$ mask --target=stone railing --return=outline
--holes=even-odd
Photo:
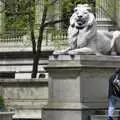
[[[27,32],[23,31],[24,32],[20,31],[19,31],[17,32],[10,32],[3,34],[0,35],[0,47],[23,47],[27,48],[25,47],[30,47],[32,46],[31,43],[29,35],[27,35]],[[44,47],[53,47],[57,48],[61,46],[62,48],[67,45],[67,32],[65,31],[58,31],[60,32],[52,31],[53,32],[49,31],[45,31],[43,36],[43,40],[42,45]],[[25,34],[26,38],[24,39],[23,35],[24,36]]]
[[[67,46],[67,31],[59,31],[61,32],[56,33],[58,32],[53,32],[52,35],[52,39],[51,39],[53,43],[55,48],[57,49],[58,47],[60,50],[60,47],[63,48]]]
[[[1,34],[0,35],[0,47],[4,46],[3,47],[7,46],[11,47],[9,46],[18,46],[22,45],[23,41],[23,40],[22,36],[27,32],[25,31],[10,31],[12,32],[8,32]]]

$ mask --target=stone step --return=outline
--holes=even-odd
[[[107,112],[109,111],[105,110],[100,110],[96,111],[93,115],[90,116],[90,120],[107,120]],[[120,109],[116,109],[114,112],[113,117],[114,120],[120,120]]]
[[[98,30],[105,30],[106,31],[107,30],[108,31],[112,29],[114,27],[112,21],[110,20],[97,20],[97,26]]]
[[[98,115],[107,115],[108,111],[107,109],[103,110],[99,110],[95,111],[95,113],[93,114]],[[120,115],[120,109],[117,108],[114,112],[113,115]]]
[[[100,28],[98,29],[103,28],[101,29],[105,28],[104,29],[106,28],[109,29],[113,27],[113,25],[111,24],[97,24],[97,28]]]
[[[91,115],[90,120],[107,120],[107,115]],[[120,116],[118,115],[114,115],[113,118],[113,120],[119,120],[120,118]]]
[[[112,27],[114,25],[108,24],[98,24],[97,27]]]
[[[12,120],[14,113],[12,112],[0,112],[0,120]]]
[[[118,109],[114,111],[113,115],[120,115],[120,110]],[[108,111],[106,109],[105,113],[106,115]]]
[[[41,110],[24,110],[20,111],[15,111],[17,112],[13,115],[13,119],[16,120],[25,120],[23,119],[28,120],[41,120],[42,119]],[[0,118],[0,120],[1,120],[1,119]]]
[[[112,21],[108,20],[97,20],[97,24],[111,24],[112,26]]]

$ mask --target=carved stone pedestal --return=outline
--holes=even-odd
[[[95,113],[96,110],[107,108],[108,85],[108,80],[113,71],[115,71],[116,68],[120,67],[120,57],[116,56],[104,56],[84,55],[77,55],[73,56],[65,55],[61,55],[57,56],[51,56],[49,60],[49,63],[46,69],[49,73],[49,78],[50,76],[49,83],[49,95],[48,104],[43,108],[42,113],[42,120],[89,120],[90,116]]]

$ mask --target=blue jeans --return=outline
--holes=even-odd
[[[108,116],[111,117],[113,116],[114,111],[116,107],[117,102],[119,101],[120,103],[120,99],[118,97],[114,96],[110,96],[108,100]]]

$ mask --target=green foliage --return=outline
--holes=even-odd
[[[35,22],[35,0],[12,0],[11,2],[8,0],[6,0],[5,9],[6,9],[5,13],[6,17],[5,18],[6,22],[5,20],[6,25],[5,26],[6,30],[13,29],[18,29],[16,30],[23,29],[28,29],[30,24],[29,23],[31,20],[32,22],[33,23]],[[63,18],[65,19],[69,18],[72,12],[72,11],[76,4],[81,3],[87,3],[91,5],[92,6],[94,6],[95,2],[95,0],[60,0],[60,5],[62,9],[62,13],[61,15],[63,20]],[[51,0],[44,0],[43,6],[46,5],[49,7],[48,14],[48,16],[55,16],[55,12],[52,10],[55,9],[54,3],[57,4],[58,0],[52,0],[52,1],[51,3]],[[63,24],[63,28],[67,28],[68,27],[69,21],[67,21]],[[33,25],[35,24],[31,24]],[[52,3],[53,2],[53,5]]]
[[[7,15],[6,20],[6,30],[13,29],[24,29],[28,27],[27,25],[29,24],[27,22],[29,21],[26,19],[29,19],[25,17],[27,16],[24,16],[20,15],[19,17],[15,16],[14,17],[10,16],[8,17]]]
[[[88,4],[95,7],[95,0],[63,0],[63,2],[61,2],[62,10],[65,12],[70,13],[72,11],[73,7],[74,7],[78,4]]]
[[[5,20],[6,25],[5,26],[6,30],[13,29],[24,29],[29,27],[29,15],[31,15],[31,18],[33,22],[35,18],[35,1],[33,0],[13,0],[13,2],[11,3],[7,2],[5,5],[5,10],[6,8],[5,15],[6,15],[5,18],[6,22]]]

